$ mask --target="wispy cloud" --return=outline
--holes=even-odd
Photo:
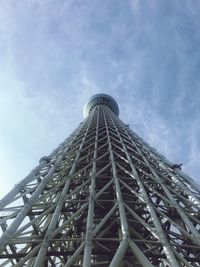
[[[200,63],[200,22],[199,18],[200,6],[199,1],[185,1],[180,4],[180,0],[158,1],[115,0],[91,1],[38,1],[23,1],[1,0],[0,19],[0,121],[1,125],[0,140],[0,160],[3,177],[9,181],[2,190],[2,194],[23,177],[38,161],[40,157],[51,152],[78,124],[83,119],[82,114],[83,107],[88,98],[95,93],[102,92],[110,94],[118,101],[120,108],[120,116],[126,123],[130,124],[132,129],[171,160],[184,163],[184,170],[199,179],[198,174],[200,170],[198,164],[200,152],[198,140],[199,134],[200,100],[200,80],[198,71]]]

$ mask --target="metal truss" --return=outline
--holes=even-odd
[[[2,233],[0,241],[0,266],[65,266],[103,267],[158,266],[163,267],[200,266],[200,193],[199,186],[191,179],[179,170],[178,166],[173,166],[133,132],[114,114],[108,106],[99,104],[92,109],[89,115],[73,134],[67,139],[50,155],[42,159],[38,167],[34,170],[0,201],[0,222]]]

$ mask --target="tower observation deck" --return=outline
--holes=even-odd
[[[119,119],[119,106],[113,98],[104,94],[99,94],[90,98],[84,109],[84,120],[75,131],[48,156],[43,157],[37,167],[33,170],[0,201],[0,224],[1,228],[0,249],[0,266],[25,266],[38,267],[49,266],[120,267],[151,267],[155,266],[164,267],[195,267],[200,266],[200,187],[193,179],[182,172],[180,166],[169,161],[144,141]]]

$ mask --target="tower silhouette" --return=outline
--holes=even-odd
[[[42,158],[39,165],[24,179],[0,201],[0,223],[2,231],[2,236],[0,240],[0,266],[31,266],[35,267],[46,266],[81,266],[88,267],[92,266],[101,267],[159,266],[163,267],[200,266],[200,188],[197,183],[181,171],[181,166],[170,162],[133,132],[118,118],[119,112],[118,105],[112,97],[104,94],[97,94],[90,99],[84,110],[85,119],[73,133],[55,150],[47,157]]]

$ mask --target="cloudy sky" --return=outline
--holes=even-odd
[[[139,135],[167,157],[171,161],[177,163],[183,163],[183,170],[195,179],[200,182],[200,41],[200,1],[196,0],[69,0],[20,0],[0,0],[0,177],[1,184],[0,193],[1,197],[30,172],[35,167],[42,156],[47,155],[63,141],[83,119],[82,113],[83,107],[89,97],[100,92],[109,94],[115,98],[120,107],[120,118],[132,128]]]

